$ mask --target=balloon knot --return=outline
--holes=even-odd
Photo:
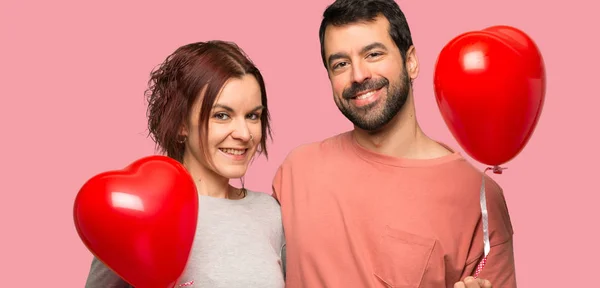
[[[509,168],[507,168],[498,166],[499,165],[495,165],[495,166],[488,168],[488,170],[492,170],[494,172],[492,173],[498,174],[502,174],[504,169],[505,170]]]

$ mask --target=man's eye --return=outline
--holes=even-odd
[[[344,68],[342,67],[346,66],[347,62],[341,62],[336,64],[335,64],[333,68],[335,69],[340,68]]]

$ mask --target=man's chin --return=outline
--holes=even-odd
[[[393,117],[388,119],[383,115],[383,111],[369,111],[373,113],[369,113],[365,115],[358,116],[355,112],[350,117],[346,116],[348,120],[353,123],[355,127],[365,131],[366,132],[378,132],[387,127],[390,122],[392,122]],[[370,115],[374,115],[371,118]]]
[[[375,132],[379,131],[384,127],[386,123],[382,123],[379,121],[375,121],[364,119],[353,119],[355,120],[351,120],[351,121],[355,127],[366,132]]]

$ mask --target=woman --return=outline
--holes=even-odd
[[[158,69],[152,72],[147,93],[149,102],[148,121],[150,134],[160,150],[183,164],[195,180],[200,199],[198,226],[191,254],[185,271],[178,284],[179,287],[284,287],[282,252],[285,243],[278,203],[270,195],[245,189],[230,186],[230,179],[243,178],[249,164],[256,153],[267,155],[267,136],[271,136],[265,86],[261,73],[239,47],[232,43],[220,41],[210,41],[189,44],[181,47],[166,59]],[[131,287],[97,259],[93,260],[86,287]]]

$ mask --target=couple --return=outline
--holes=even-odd
[[[339,109],[354,125],[354,129],[319,142],[303,145],[293,150],[279,167],[273,181],[273,195],[230,186],[230,179],[242,177],[255,154],[267,154],[267,138],[270,134],[269,115],[265,85],[260,72],[235,44],[217,41],[190,44],[179,48],[151,75],[148,112],[150,132],[159,147],[169,156],[183,163],[195,180],[200,197],[200,213],[196,239],[180,287],[415,287],[516,287],[511,224],[501,188],[490,179],[486,183],[489,212],[491,249],[483,272],[477,280],[470,278],[484,253],[478,192],[481,184],[481,173],[457,153],[424,135],[416,120],[412,84],[419,71],[419,64],[405,17],[394,0],[338,0],[325,10],[319,33],[322,59],[329,76],[335,102]],[[126,283],[95,258],[85,287],[129,287]]]

